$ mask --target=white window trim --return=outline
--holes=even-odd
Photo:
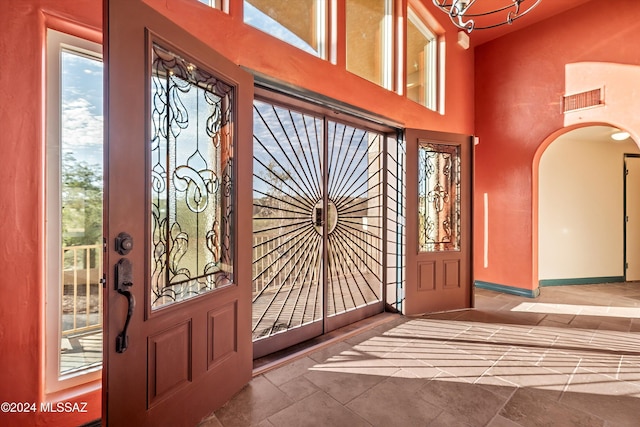
[[[394,0],[385,0],[385,16],[383,22],[383,29],[382,33],[383,41],[383,77],[382,86],[388,90],[393,90],[393,55],[394,35],[393,30],[394,8]]]
[[[325,0],[316,2],[316,35],[318,42],[318,52],[321,59],[327,60],[328,56],[328,48],[327,50],[328,42],[327,38],[328,36],[327,26],[328,20],[328,2]]]
[[[61,223],[60,177],[61,171],[61,149],[60,145],[61,133],[60,121],[61,113],[61,87],[60,59],[62,49],[67,50],[102,61],[102,45],[51,29],[47,29],[46,64],[46,128],[45,157],[45,239],[45,303],[44,342],[45,369],[44,376],[45,393],[51,393],[93,382],[98,382],[102,375],[102,365],[65,375],[59,376],[61,337],[61,318],[60,314],[61,300],[61,266],[62,252],[60,243],[62,234]]]

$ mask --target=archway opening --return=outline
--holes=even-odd
[[[538,169],[538,202],[537,217],[538,235],[537,246],[539,283],[541,287],[559,285],[588,284],[622,282],[626,281],[626,267],[628,255],[627,212],[627,193],[625,187],[627,180],[625,173],[627,159],[640,155],[638,145],[629,137],[618,140],[611,138],[620,130],[608,125],[592,125],[571,130],[554,139],[541,154]]]

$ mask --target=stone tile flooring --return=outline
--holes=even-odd
[[[412,318],[386,314],[372,327],[360,333],[293,357],[285,364],[259,374],[227,404],[201,423],[200,427],[279,426],[479,426],[502,427],[533,426],[612,426],[640,426],[640,281],[622,284],[585,285],[543,288],[540,298],[530,299],[477,289],[475,309]]]

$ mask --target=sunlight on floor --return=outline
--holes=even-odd
[[[640,318],[640,307],[623,307],[605,306],[583,305],[562,304],[540,303],[536,303],[524,302],[512,308],[511,311],[520,312],[526,312],[550,314],[571,314],[576,315],[599,316],[627,318]]]

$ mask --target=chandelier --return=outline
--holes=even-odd
[[[449,15],[450,19],[458,28],[463,29],[470,33],[475,29],[488,29],[511,23],[517,19],[525,15],[539,4],[542,0],[502,0],[503,6],[496,6],[495,0],[492,7],[488,5],[491,0],[433,0],[434,5]],[[485,10],[482,8],[484,3]]]

